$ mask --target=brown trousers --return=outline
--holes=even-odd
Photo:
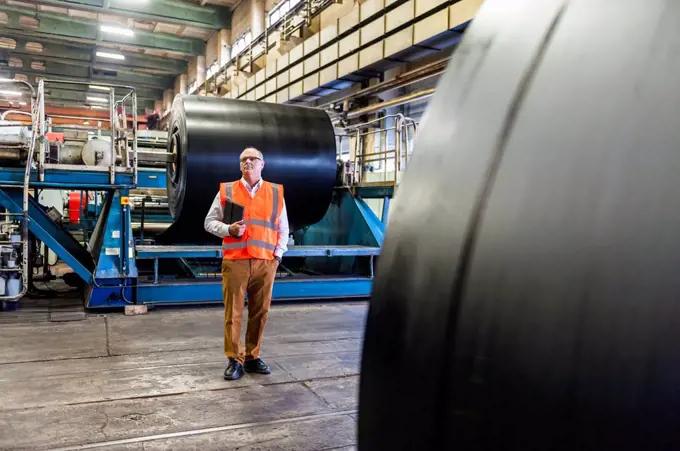
[[[272,290],[278,264],[277,260],[243,259],[230,260],[223,259],[222,264],[223,286],[223,296],[225,309],[224,320],[224,347],[225,355],[242,363],[246,360],[260,358],[264,331],[271,303]],[[245,297],[248,293],[248,316],[245,340],[245,353],[241,340],[241,335]]]

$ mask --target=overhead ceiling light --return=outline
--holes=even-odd
[[[93,109],[106,109],[108,108],[103,106],[97,105],[91,105],[90,108]]]
[[[87,96],[87,101],[92,102],[101,102],[105,103],[108,102],[108,99],[103,97]]]
[[[21,106],[25,106],[28,104],[25,102],[19,102],[19,105]]]
[[[106,91],[110,91],[110,89],[109,87],[94,85],[89,85],[89,89],[96,90]]]
[[[107,52],[96,51],[96,55],[100,57],[113,59],[120,60],[125,60],[125,55]]]
[[[0,90],[0,95],[13,96],[21,96],[22,93],[20,91],[6,90]]]
[[[102,25],[101,24],[100,29],[102,32],[106,32],[118,34],[125,36],[131,37],[135,35],[134,34],[133,30],[126,28],[116,26],[108,25]]]

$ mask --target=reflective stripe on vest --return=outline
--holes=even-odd
[[[239,242],[227,243],[223,243],[222,248],[226,250],[247,248],[248,245],[252,246],[259,247],[273,251],[276,249],[276,246],[266,242],[260,240],[248,239],[247,241]]]
[[[256,225],[268,228],[274,230],[278,230],[278,228],[275,223],[275,222],[270,221],[266,221],[258,219],[250,219],[244,221],[245,226],[246,225]]]

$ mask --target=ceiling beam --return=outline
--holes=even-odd
[[[128,0],[39,0],[40,4],[56,6],[73,9],[119,15],[131,18],[186,25],[217,30],[230,27],[231,14],[228,8],[215,6],[203,7],[174,0],[132,1]]]
[[[89,102],[87,96],[108,98],[108,94],[105,92],[82,92],[50,89],[45,91],[46,102],[48,98],[51,102],[72,103],[82,105],[98,105],[107,106],[108,103]],[[153,108],[155,100],[154,99],[138,98],[138,109]],[[119,100],[123,97],[117,95],[115,100]],[[130,108],[130,102],[127,103],[127,108]]]
[[[65,85],[47,84],[45,91],[46,95],[55,98],[79,100],[85,103],[87,96],[104,97],[108,97],[108,93],[104,91],[89,89],[87,85]],[[138,101],[155,101],[160,99],[156,92],[147,90],[136,90]],[[122,89],[116,91],[116,100],[120,100],[126,93]],[[79,86],[83,89],[72,89],[72,87]]]
[[[94,66],[91,75],[88,65],[79,65],[67,64],[55,61],[44,61],[44,71],[31,67],[31,63],[36,59],[31,56],[15,55],[13,56],[21,61],[23,66],[20,68],[14,68],[20,71],[31,71],[39,73],[46,78],[52,75],[72,77],[79,80],[103,80],[115,83],[131,85],[136,87],[149,86],[159,88],[171,88],[174,84],[173,77],[169,76],[161,76],[137,73],[99,66]]]
[[[100,42],[127,45],[142,48],[178,52],[189,55],[201,55],[205,53],[205,42],[199,39],[183,38],[171,35],[134,30],[134,36],[127,36],[111,33],[100,32],[100,24],[96,22],[75,19],[70,17],[44,13],[37,13],[31,10],[0,5],[0,10],[8,14],[8,22],[3,28],[20,32],[24,35],[30,36],[55,37],[64,39],[68,38],[83,40],[93,44]],[[21,15],[37,19],[39,23],[37,29],[31,29],[20,23]]]
[[[9,51],[10,55],[16,55],[29,56],[36,60],[56,60],[60,62],[76,64],[91,63],[93,52],[96,48],[92,45],[80,44],[60,43],[42,38],[31,38],[12,33],[0,33],[0,37],[8,37],[16,41],[16,48]],[[121,61],[95,56],[95,64],[99,63],[122,70],[146,69],[153,69],[163,71],[173,75],[187,71],[188,62],[184,60],[158,57],[157,56],[115,51],[101,46],[100,51],[119,53],[125,56],[125,60]],[[37,42],[43,46],[43,51],[39,53],[26,50],[26,45],[30,42]]]
[[[36,86],[36,77],[53,80],[86,82],[94,84],[103,83],[119,84],[138,88],[161,89],[173,87],[172,79],[167,76],[168,80],[161,83],[154,83],[149,81],[159,77],[144,77],[118,73],[114,76],[108,75],[113,72],[103,72],[98,69],[93,70],[93,77],[90,79],[88,67],[79,68],[74,66],[62,65],[65,67],[56,67],[50,66],[50,70],[42,71],[35,70],[28,68],[4,68],[0,69],[0,78],[14,78],[15,75],[22,74],[29,77],[29,83]]]

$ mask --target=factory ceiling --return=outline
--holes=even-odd
[[[35,85],[36,77],[91,82],[107,82],[132,85],[139,88],[140,109],[153,107],[153,101],[161,98],[163,89],[171,87],[175,76],[186,71],[190,57],[205,54],[205,42],[215,31],[230,27],[231,9],[239,0],[50,0],[28,1],[0,0],[0,77],[12,78],[20,77]],[[69,85],[67,89],[50,90],[45,96],[52,104],[77,105],[85,102],[88,85]]]

